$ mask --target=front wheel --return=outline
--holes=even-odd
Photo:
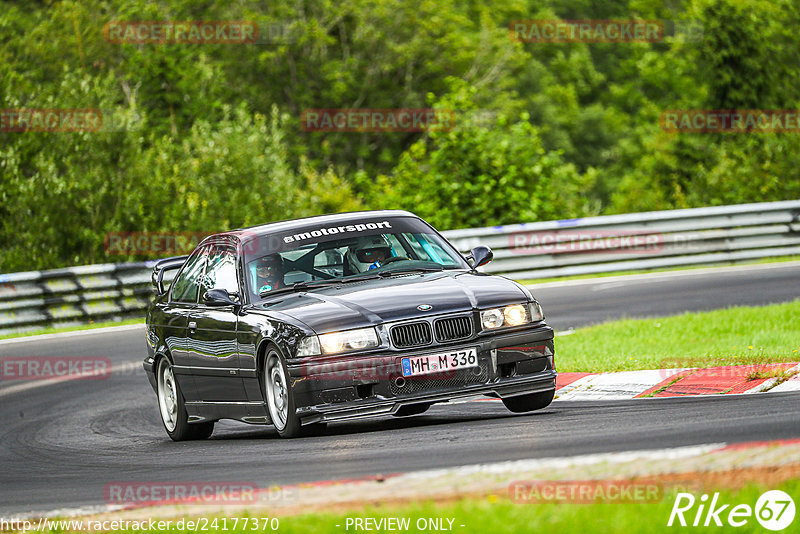
[[[160,413],[163,425],[170,438],[175,441],[206,439],[212,434],[214,427],[214,422],[188,424],[188,416],[180,389],[174,375],[171,363],[167,358],[163,358],[159,361],[157,375],[157,393]]]
[[[276,350],[272,347],[267,356],[264,368],[264,392],[272,422],[280,436],[286,438],[298,437],[303,433],[300,420],[296,414],[296,406],[289,382],[285,364]]]
[[[554,397],[555,390],[552,390],[544,392],[507,398],[502,400],[507,409],[515,413],[522,413],[542,409],[550,405]]]

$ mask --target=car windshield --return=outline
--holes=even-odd
[[[347,232],[356,225],[327,228],[321,231],[301,232],[283,237],[279,249],[262,254],[252,254],[245,267],[246,275],[251,294],[254,299],[265,297],[271,292],[298,284],[298,288],[310,282],[325,281],[338,282],[370,275],[391,276],[392,273],[450,269],[466,269],[470,267],[457,251],[439,235],[423,225],[402,226],[394,223],[396,230],[380,232],[378,228],[372,230]],[[337,237],[338,231],[332,234],[331,229],[344,229],[345,237]]]

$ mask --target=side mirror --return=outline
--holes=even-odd
[[[203,304],[210,306],[235,306],[239,304],[234,299],[238,300],[238,296],[234,294],[232,296],[226,289],[212,289],[205,292],[203,296]]]
[[[474,270],[481,266],[489,263],[493,258],[493,253],[491,249],[487,246],[480,245],[472,249],[470,255],[473,259],[473,263],[472,268]]]

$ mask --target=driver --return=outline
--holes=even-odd
[[[380,267],[388,258],[392,257],[392,247],[383,235],[370,236],[358,238],[357,242],[350,247],[350,255],[352,259],[353,255],[357,261],[358,272],[374,269]]]
[[[272,254],[256,260],[256,281],[257,293],[261,293],[275,290],[281,288],[284,284],[283,276],[284,272],[280,255]]]

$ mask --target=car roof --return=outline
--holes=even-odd
[[[412,213],[404,210],[373,210],[367,211],[349,212],[325,215],[314,216],[274,222],[237,229],[210,236],[203,240],[203,244],[210,242],[228,241],[233,238],[243,243],[252,239],[278,232],[332,224],[337,223],[355,222],[374,217],[419,217]]]

